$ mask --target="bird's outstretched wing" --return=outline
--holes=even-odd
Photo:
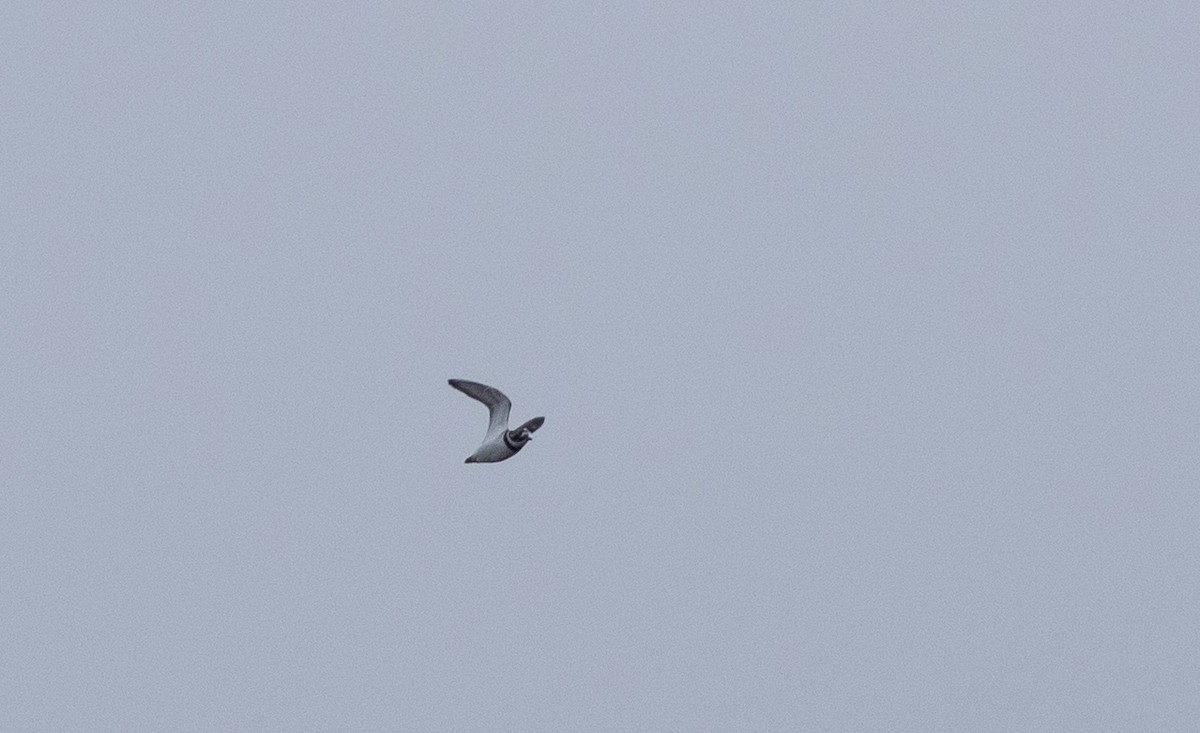
[[[457,379],[449,379],[449,385],[486,405],[489,410],[489,424],[486,438],[499,434],[507,429],[508,420],[511,407],[511,402],[505,395],[495,388],[475,382]]]

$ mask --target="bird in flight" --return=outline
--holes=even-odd
[[[535,417],[513,430],[508,430],[508,421],[511,404],[510,400],[497,389],[475,382],[457,379],[449,379],[449,385],[486,405],[489,410],[489,425],[482,444],[472,455],[466,458],[465,463],[485,463],[502,461],[516,454],[532,437],[532,433],[539,429],[544,422],[545,417]]]

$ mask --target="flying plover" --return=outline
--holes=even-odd
[[[489,410],[489,426],[482,444],[472,455],[465,459],[465,463],[481,463],[502,461],[516,454],[532,437],[532,433],[540,428],[544,422],[545,417],[535,417],[513,430],[508,430],[508,421],[511,404],[510,400],[497,389],[478,383],[465,380],[449,379],[449,385],[486,405]]]

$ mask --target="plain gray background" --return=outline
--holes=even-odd
[[[1196,730],[1200,722],[1200,198],[1198,6],[1193,2],[817,3],[67,3],[36,0],[0,9],[0,369],[0,728],[6,731],[329,730],[847,730]],[[485,431],[486,409],[446,386],[450,376],[492,383],[514,399],[513,418],[548,417],[532,445],[502,465],[463,465]]]

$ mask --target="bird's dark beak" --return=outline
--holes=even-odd
[[[465,459],[464,463],[472,463],[476,462],[474,458],[473,457],[469,457]]]

